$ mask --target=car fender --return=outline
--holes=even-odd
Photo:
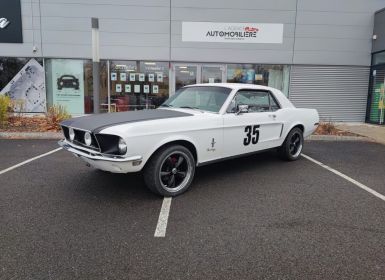
[[[190,137],[186,135],[177,135],[179,134],[176,135],[168,136],[164,138],[154,146],[152,148],[143,158],[143,165],[147,164],[146,163],[157,150],[163,146],[168,144],[169,143],[177,141],[186,141],[190,143],[195,147],[197,160],[196,159],[196,164],[198,164],[199,160],[199,154],[196,142]]]

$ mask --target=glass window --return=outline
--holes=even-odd
[[[111,108],[116,111],[124,111],[146,109],[154,109],[164,102],[168,97],[169,86],[168,69],[168,62],[126,61],[110,61],[110,68],[111,100]]]
[[[221,108],[226,100],[231,90],[230,88],[220,87],[209,87],[201,86],[193,87],[182,88],[178,91],[164,103],[160,106],[168,107],[187,108],[196,109],[213,112],[218,112]]]
[[[373,55],[373,65],[384,64],[385,64],[385,51],[382,52],[374,54]]]
[[[271,65],[249,64],[227,64],[227,82],[240,83],[256,84],[260,85],[269,86],[281,90],[287,97],[289,88],[289,66],[285,65]]]
[[[46,59],[45,62],[47,93],[48,105],[60,105],[65,106],[69,113],[75,115],[93,113],[93,87],[92,64],[91,60],[65,59]],[[105,100],[108,94],[106,76],[106,62],[101,60],[100,67],[100,95],[99,99],[101,104]]]
[[[13,110],[16,112],[46,112],[46,95],[44,77],[44,71],[42,59],[36,58],[0,58],[0,94],[4,94],[9,96],[13,102]]]
[[[239,90],[236,95],[227,112],[235,113],[239,105],[248,105],[249,112],[264,112],[275,111],[279,109],[279,105],[277,103],[268,91],[248,90]]]

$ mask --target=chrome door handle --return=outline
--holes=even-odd
[[[270,114],[267,116],[274,118],[276,118],[276,114]]]

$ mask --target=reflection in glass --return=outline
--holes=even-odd
[[[175,89],[177,90],[187,85],[196,84],[197,82],[197,67],[195,66],[176,66],[175,69]]]
[[[289,85],[289,66],[285,65],[270,65],[248,64],[227,64],[227,82],[236,83],[243,83],[263,85],[268,86],[279,89],[286,95],[288,95]]]
[[[206,66],[202,66],[202,83],[221,83],[222,81],[222,69],[219,67],[214,66],[210,67]]]
[[[213,112],[218,112],[221,108],[226,100],[231,90],[230,88],[217,86],[194,86],[190,87],[184,88],[178,91],[164,103],[160,106],[174,108],[180,108],[195,109]]]
[[[126,111],[146,109],[154,109],[164,102],[168,97],[168,62],[126,61],[111,61],[110,64],[111,104],[111,111]]]

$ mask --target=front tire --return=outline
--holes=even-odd
[[[296,127],[295,126],[288,134],[284,142],[280,148],[279,147],[278,151],[281,157],[285,160],[292,161],[297,160],[300,156],[301,155],[304,143],[303,132],[300,128]]]
[[[176,196],[186,191],[191,186],[195,171],[195,160],[190,150],[183,146],[179,145],[173,145],[171,146],[167,146],[159,150],[152,156],[144,170],[144,180],[147,187],[153,192],[162,196]]]

